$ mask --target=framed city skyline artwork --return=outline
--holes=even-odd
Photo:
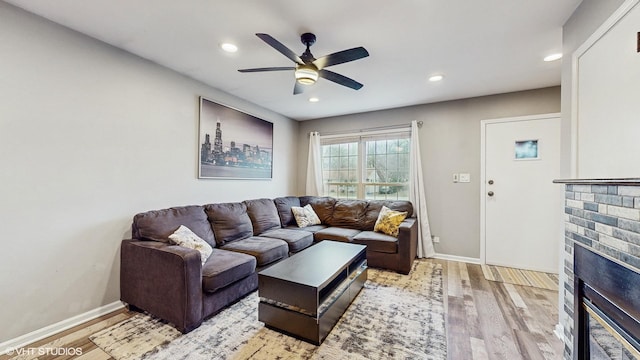
[[[273,123],[224,105],[219,104],[200,96],[199,142],[198,178],[209,179],[272,179],[273,142]]]

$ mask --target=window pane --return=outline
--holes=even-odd
[[[322,145],[322,154],[323,176],[325,194],[340,198],[355,198],[357,195],[357,187],[349,184],[358,182],[357,172],[358,164],[357,156],[358,154],[358,142],[348,142],[346,143],[337,143]]]
[[[369,199],[408,199],[409,159],[410,140],[402,135],[376,136],[376,139],[361,140],[361,142],[353,141],[341,143],[334,138],[331,144],[322,145],[322,161],[326,195],[342,198],[355,199],[359,196]],[[360,145],[364,147],[364,158],[360,159],[358,149]],[[358,192],[361,187],[362,193]],[[360,173],[360,166],[363,170]]]
[[[358,143],[349,143],[349,154],[357,156],[358,152]]]
[[[330,149],[330,152],[331,156],[338,156],[339,154],[339,144],[335,144],[333,145],[329,145]]]

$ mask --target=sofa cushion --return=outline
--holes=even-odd
[[[253,228],[253,235],[259,235],[269,230],[281,228],[280,218],[276,207],[272,199],[256,199],[254,200],[249,200],[243,201],[247,208],[247,213],[251,221]]]
[[[366,200],[347,200],[341,199],[336,201],[331,219],[328,223],[330,226],[349,228],[363,230],[367,230],[364,223],[365,216],[368,203]]]
[[[222,288],[248,276],[255,272],[257,263],[254,257],[246,254],[220,249],[213,249],[212,254],[202,268],[202,282],[203,290],[207,292],[214,292]]]
[[[132,238],[136,239],[158,241],[166,243],[170,243],[169,236],[182,225],[187,227],[210,245],[215,246],[214,234],[209,223],[203,206],[184,206],[159,210],[155,210],[137,214],[133,217],[132,232]]]
[[[265,237],[253,236],[251,237],[231,242],[224,245],[222,249],[243,253],[254,256],[257,261],[257,266],[263,266],[282,259],[288,257],[289,248],[287,243],[283,240]]]
[[[296,225],[291,225],[286,227],[286,229],[291,229],[299,231],[304,231],[314,233],[321,230],[325,229],[329,226],[320,224],[321,225],[315,225],[304,227],[306,228],[301,228]]]
[[[211,254],[213,249],[210,245],[194,233],[187,227],[182,225],[172,234],[168,236],[171,242],[181,246],[196,250],[200,253],[201,257],[201,263],[204,264]]]
[[[319,218],[323,224],[331,224],[331,217],[333,216],[334,206],[337,200],[331,197],[304,196],[300,198],[300,203],[302,207],[307,206],[305,205],[310,204]]]
[[[293,253],[298,252],[312,245],[314,240],[313,233],[302,230],[282,229],[275,229],[261,234],[261,237],[266,237],[280,239],[286,241],[289,247],[289,251]]]
[[[367,246],[367,251],[379,252],[384,253],[397,253],[397,242],[398,242],[397,238],[392,236],[381,233],[370,231],[363,231],[355,236],[353,239],[353,243],[365,245]]]
[[[253,235],[253,227],[246,210],[246,205],[243,203],[221,203],[217,204],[210,204],[205,206],[205,211],[214,233],[217,244],[221,246],[229,242],[248,238]]]
[[[308,204],[303,207],[291,207],[291,210],[298,226],[298,227],[302,228],[315,225],[320,225],[321,221],[311,206]]]
[[[278,213],[282,227],[287,227],[287,226],[295,224],[295,219],[291,210],[293,206],[299,207],[301,206],[299,198],[294,196],[287,196],[285,197],[278,197],[273,200],[276,207],[278,211]]]
[[[315,241],[330,240],[345,242],[351,242],[355,236],[361,232],[361,230],[336,227],[328,227],[328,228],[318,231],[314,233],[314,237]]]
[[[407,215],[407,212],[403,212],[392,210],[383,205],[378,218],[376,222],[374,227],[374,231],[384,233],[396,237],[398,236],[399,228],[400,225]]]

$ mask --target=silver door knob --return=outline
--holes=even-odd
[[[490,191],[486,194],[491,197],[492,196],[494,195],[494,192],[492,191]]]

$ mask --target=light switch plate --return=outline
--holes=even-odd
[[[453,175],[453,182],[455,183],[459,182],[459,174],[455,173]]]
[[[459,176],[459,181],[462,183],[469,183],[470,181],[470,174],[468,173],[460,173]]]

